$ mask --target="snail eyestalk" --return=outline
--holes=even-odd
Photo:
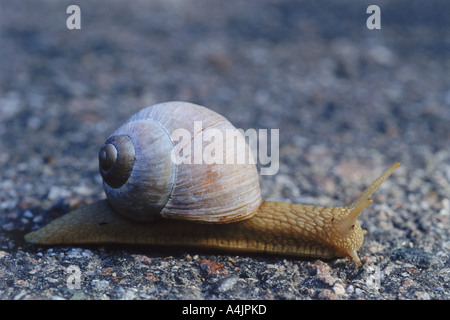
[[[370,197],[381,185],[395,170],[401,166],[400,162],[396,162],[388,169],[368,187],[347,207],[349,213],[346,217],[339,221],[338,226],[342,233],[344,234],[348,232],[356,222],[358,217],[365,208],[369,205],[373,203],[372,199]]]
[[[361,203],[365,202],[370,199],[371,196],[381,185],[395,170],[401,166],[401,162],[396,162],[389,168],[378,178],[358,196],[348,207],[351,212],[359,207],[360,207]],[[359,212],[358,214],[362,211],[363,207]],[[366,206],[368,205],[367,203]]]

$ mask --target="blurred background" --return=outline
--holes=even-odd
[[[415,243],[429,245],[431,251],[450,249],[448,237],[450,182],[450,2],[445,0],[413,1],[350,1],[243,0],[223,1],[210,0],[56,1],[0,0],[0,220],[3,231],[25,231],[36,228],[73,207],[104,197],[98,168],[97,151],[110,133],[141,108],[164,101],[183,100],[209,107],[227,117],[237,128],[280,129],[280,169],[276,176],[261,176],[262,195],[267,199],[322,204],[342,204],[352,199],[380,173],[398,159],[403,165],[379,197],[397,213],[375,216],[390,227],[399,228],[397,232],[372,230],[372,237],[385,236],[384,241],[395,241],[399,237]],[[68,5],[77,4],[81,10],[81,30],[69,30],[66,25]],[[381,8],[381,29],[369,30],[366,25],[368,6],[374,4]],[[15,239],[2,233],[1,248],[14,248]]]

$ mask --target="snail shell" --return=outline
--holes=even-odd
[[[100,149],[99,156],[99,166],[105,192],[109,203],[121,214],[138,221],[148,221],[160,217],[209,223],[225,223],[242,220],[251,217],[262,202],[257,170],[252,161],[252,154],[244,138],[227,119],[210,109],[186,102],[170,102],[154,105],[144,109],[134,115],[123,125],[111,134]],[[238,133],[236,137],[246,148],[237,152],[245,152],[245,164],[230,164],[226,161],[222,164],[207,164],[183,163],[177,164],[172,159],[172,152],[176,143],[182,143],[184,147],[195,148],[194,141],[203,141],[204,146],[207,142],[200,137],[206,129],[215,129],[225,132],[228,128]],[[172,133],[181,128],[190,133],[179,142],[173,140]],[[202,122],[201,131],[195,131],[194,121]]]

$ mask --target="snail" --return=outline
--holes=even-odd
[[[349,206],[331,207],[267,201],[262,200],[257,169],[243,134],[237,135],[237,141],[244,141],[244,149],[237,150],[246,157],[245,163],[198,161],[187,151],[195,145],[198,137],[210,129],[220,132],[235,128],[226,118],[207,108],[186,102],[165,102],[148,107],[135,114],[122,126],[113,132],[101,147],[99,153],[99,170],[102,177],[106,198],[90,205],[73,210],[40,229],[25,235],[25,240],[30,243],[44,245],[69,244],[128,244],[221,249],[229,251],[323,258],[348,257],[361,267],[361,261],[357,253],[367,232],[361,228],[357,218],[364,208],[372,203],[371,196],[401,163],[396,162],[369,186]],[[204,149],[209,145],[203,136],[200,147]],[[201,128],[191,124],[201,122]]]

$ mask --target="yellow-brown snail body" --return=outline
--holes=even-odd
[[[148,107],[135,114],[109,137],[99,151],[99,163],[107,200],[101,200],[89,206],[72,211],[39,230],[30,233],[25,236],[27,242],[39,244],[68,244],[119,243],[147,245],[182,246],[251,252],[272,253],[281,255],[304,256],[327,258],[348,256],[361,266],[357,251],[362,245],[364,232],[356,218],[366,206],[372,203],[370,196],[400,165],[397,161],[387,170],[354,201],[350,205],[342,207],[329,207],[264,201],[261,196],[258,175],[251,152],[244,142],[245,148],[236,151],[245,154],[246,161],[242,164],[225,161],[219,164],[194,161],[186,163],[177,163],[172,156],[177,141],[185,151],[196,143],[196,137],[209,129],[225,130],[235,128],[224,117],[206,108],[186,102],[167,102]],[[181,128],[181,136],[174,138],[173,132]],[[200,128],[192,125],[196,121],[203,123]],[[204,148],[208,141],[203,139],[200,147]],[[236,135],[237,140],[244,139],[242,135]]]

